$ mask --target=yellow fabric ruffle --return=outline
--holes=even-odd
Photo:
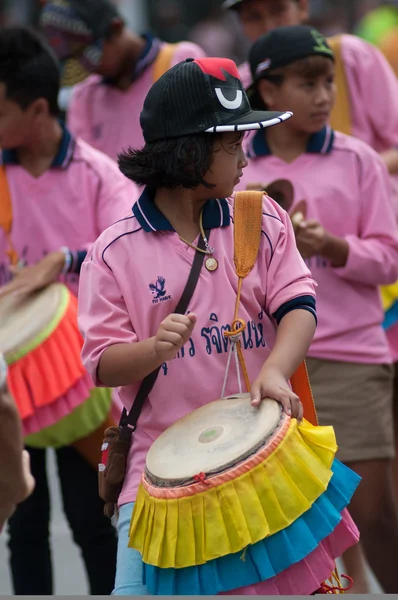
[[[141,484],[137,496],[131,521],[129,547],[140,551],[144,562],[162,568],[183,568],[200,564],[236,552],[284,529],[306,512],[327,488],[332,474],[331,467],[337,448],[333,427],[316,427],[305,421],[299,425],[293,418],[286,436],[272,454],[250,471],[231,481],[189,497],[166,499],[152,498]]]
[[[398,283],[394,284],[380,287],[381,298],[384,312],[390,309],[393,305],[398,299]]]

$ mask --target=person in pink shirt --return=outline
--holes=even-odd
[[[366,142],[381,154],[391,174],[398,174],[398,105],[396,101],[398,94],[398,81],[388,62],[379,49],[362,39],[352,35],[344,34],[341,39],[341,57],[336,57],[337,61],[342,60],[349,90],[350,116],[352,122],[350,134]],[[225,0],[223,7],[235,11],[240,21],[244,32],[253,43],[262,35],[280,26],[295,25],[306,23],[309,18],[309,0]],[[246,62],[239,69],[246,88],[251,82],[250,65]]]
[[[163,71],[188,57],[199,58],[204,56],[203,50],[191,42],[181,42],[175,45],[168,45],[149,34],[140,36],[127,29],[114,3],[109,0],[67,0],[61,3],[54,0],[47,0],[42,10],[40,21],[42,29],[60,60],[75,59],[92,75],[76,87],[68,108],[68,126],[73,134],[80,137],[115,160],[120,152],[131,146],[138,148],[142,146],[143,140],[139,119],[145,97],[154,81]]]
[[[384,317],[378,287],[396,281],[398,274],[398,232],[390,200],[390,190],[387,169],[378,154],[362,141],[332,130],[327,124],[334,100],[334,56],[322,35],[307,26],[287,26],[276,29],[260,38],[250,50],[249,59],[254,83],[249,89],[249,96],[255,109],[281,110],[289,106],[295,115],[282,127],[255,134],[246,141],[249,162],[239,187],[257,185],[279,191],[281,204],[295,217],[297,245],[318,285],[317,298],[319,324],[308,354],[308,367],[320,424],[333,423],[339,446],[338,456],[363,478],[350,510],[361,532],[362,543],[369,563],[386,593],[397,592],[395,556],[398,550],[398,516],[392,485],[391,459],[394,455],[394,436],[392,414],[392,388],[393,372],[387,339],[382,324]],[[359,580],[357,588],[366,584]]]
[[[148,593],[142,579],[141,554],[128,547],[129,527],[134,503],[147,453],[153,441],[175,421],[196,409],[220,397],[228,361],[228,344],[222,334],[229,326],[236,300],[236,275],[234,266],[233,189],[239,182],[247,163],[242,147],[243,131],[266,127],[288,118],[290,113],[252,111],[243,88],[235,62],[228,59],[206,58],[185,61],[171,69],[153,85],[145,101],[141,119],[145,145],[141,150],[130,149],[119,157],[120,170],[129,178],[146,187],[129,216],[106,230],[94,244],[82,266],[79,297],[79,324],[85,340],[82,354],[83,362],[96,385],[117,386],[123,403],[128,411],[143,378],[160,366],[159,376],[143,407],[131,445],[123,488],[119,497],[118,554],[115,595],[136,595]],[[243,288],[241,315],[251,325],[242,343],[250,380],[252,404],[257,405],[267,396],[277,399],[287,412],[300,419],[302,407],[287,383],[307,351],[315,330],[315,285],[297,250],[293,229],[288,214],[265,194],[263,201],[262,233],[259,257]],[[217,260],[218,268],[211,270],[203,267],[186,315],[173,314],[184,287],[201,239],[204,243],[202,251]],[[238,375],[233,372],[224,394],[234,393],[239,388]]]
[[[392,69],[379,49],[360,38],[352,35],[344,34],[340,36],[340,50],[335,57],[337,67],[342,69],[345,86],[341,86],[337,91],[335,105],[330,117],[331,123],[335,119],[338,125],[331,125],[336,129],[365,141],[382,156],[391,176],[391,191],[390,196],[396,216],[398,216],[398,102],[398,82]],[[225,0],[222,6],[236,14],[246,36],[254,42],[262,35],[278,27],[307,23],[310,17],[310,0]],[[346,562],[351,564],[349,571],[353,573],[358,584],[366,579],[364,562],[357,557],[360,550],[360,544],[347,553]],[[394,361],[398,364],[398,328],[391,328],[388,332],[390,351]],[[248,62],[240,66],[240,72],[246,87],[251,84],[251,74]],[[398,489],[398,458],[394,463],[396,491]],[[364,584],[358,586],[364,593],[371,590]],[[398,405],[398,391],[393,404]],[[347,96],[342,92],[341,87],[346,87]],[[398,377],[396,376],[396,389],[398,390]]]
[[[137,187],[122,176],[113,161],[81,140],[75,140],[58,119],[58,98],[60,75],[57,62],[51,51],[41,39],[27,29],[11,28],[0,31],[0,136],[1,158],[11,198],[12,222],[10,235],[0,224],[0,297],[9,294],[26,294],[58,280],[64,282],[72,292],[77,293],[80,267],[91,244],[113,222],[127,214],[136,198]],[[62,447],[56,451],[64,508],[76,542],[81,547],[92,594],[109,594],[113,586],[116,557],[116,538],[113,526],[103,513],[103,504],[97,496],[97,474],[74,448]],[[49,538],[50,503],[46,469],[46,450],[29,448],[32,472],[37,484],[31,496],[19,505],[9,522],[12,579],[15,593],[25,595],[53,595],[51,558]],[[18,257],[17,267],[10,263],[10,248]]]

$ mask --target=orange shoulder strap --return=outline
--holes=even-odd
[[[330,124],[332,128],[348,135],[352,135],[351,105],[348,84],[342,56],[342,36],[338,35],[328,39],[328,42],[335,55],[335,64],[336,68],[335,77],[336,88],[337,92],[335,105],[331,117]]]
[[[260,245],[262,221],[262,208],[263,192],[248,191],[235,193],[234,210],[234,259],[236,271],[239,279],[234,321],[238,321],[238,313],[243,280],[251,271],[257,259]],[[303,362],[291,378],[292,389],[300,398],[303,405],[305,419],[314,425],[318,424],[315,406],[305,361]],[[238,350],[242,366],[244,363],[243,354],[239,345]],[[247,372],[245,378],[247,383]],[[243,369],[245,375],[245,366]]]
[[[170,69],[173,57],[178,44],[165,44],[160,50],[156,59],[154,63],[153,76],[153,82],[155,82],[166,72]]]
[[[11,196],[7,179],[5,166],[1,164],[0,169],[0,227],[4,232],[6,236],[9,248],[7,252],[12,265],[16,265],[18,261],[18,256],[16,252],[11,239],[12,219],[12,207]]]

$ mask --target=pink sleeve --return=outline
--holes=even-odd
[[[98,378],[97,372],[101,356],[105,349],[115,344],[122,343],[132,343],[137,341],[125,303],[117,281],[112,271],[103,263],[102,258],[94,256],[101,253],[95,245],[92,254],[88,256],[82,266],[80,277],[78,300],[78,323],[84,339],[82,354],[82,361],[93,382],[97,387],[102,385]]]
[[[349,244],[349,250],[348,259],[345,267],[335,269],[335,273],[341,277],[356,282],[371,286],[385,285],[394,283],[398,278],[398,230],[391,200],[391,190],[389,178],[386,167],[378,155],[369,148],[367,158],[361,165],[361,178],[358,201],[362,204],[359,209],[359,235],[349,235],[345,238]]]
[[[380,146],[385,150],[398,145],[398,80],[387,60],[378,48],[354,36],[348,35],[343,37],[343,56],[347,66],[347,73],[357,97],[363,99],[360,105],[361,110],[366,111],[366,120],[371,123],[375,139],[379,140]],[[355,107],[355,97],[353,101]]]
[[[203,49],[191,42],[184,41],[179,43],[174,53],[171,66],[174,66],[188,58],[192,58],[196,59],[205,57],[206,55]]]
[[[277,238],[273,243],[270,235],[271,255],[267,276],[267,294],[265,306],[268,315],[274,315],[283,304],[300,296],[315,296],[316,284],[311,277],[311,273],[305,264],[298,251],[294,233],[290,218],[285,211],[272,201],[272,210],[265,209],[265,212],[276,213],[282,222]],[[267,219],[273,218],[264,216],[263,221],[263,231],[262,236],[267,236]],[[265,196],[269,208],[270,199]]]
[[[87,130],[89,125],[85,108],[86,104],[84,100],[84,96],[83,89],[78,85],[74,90],[67,111],[67,127],[74,137],[79,137],[87,142],[90,138],[89,133]]]
[[[138,186],[122,174],[115,163],[106,157],[107,164],[104,166],[104,170],[102,182],[97,202],[96,212],[98,232],[99,235],[112,224],[130,214],[134,203],[138,200],[140,193]]]

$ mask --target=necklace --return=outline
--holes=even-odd
[[[208,257],[205,261],[205,266],[207,270],[211,272],[216,270],[218,267],[218,261],[212,256],[215,251],[213,247],[209,245],[203,226],[202,216],[203,214],[203,209],[200,214],[200,230],[203,241],[205,245],[205,249],[200,248],[191,243],[185,239],[181,236],[179,236],[181,241],[182,241],[190,247],[197,251],[202,253],[208,255]]]

